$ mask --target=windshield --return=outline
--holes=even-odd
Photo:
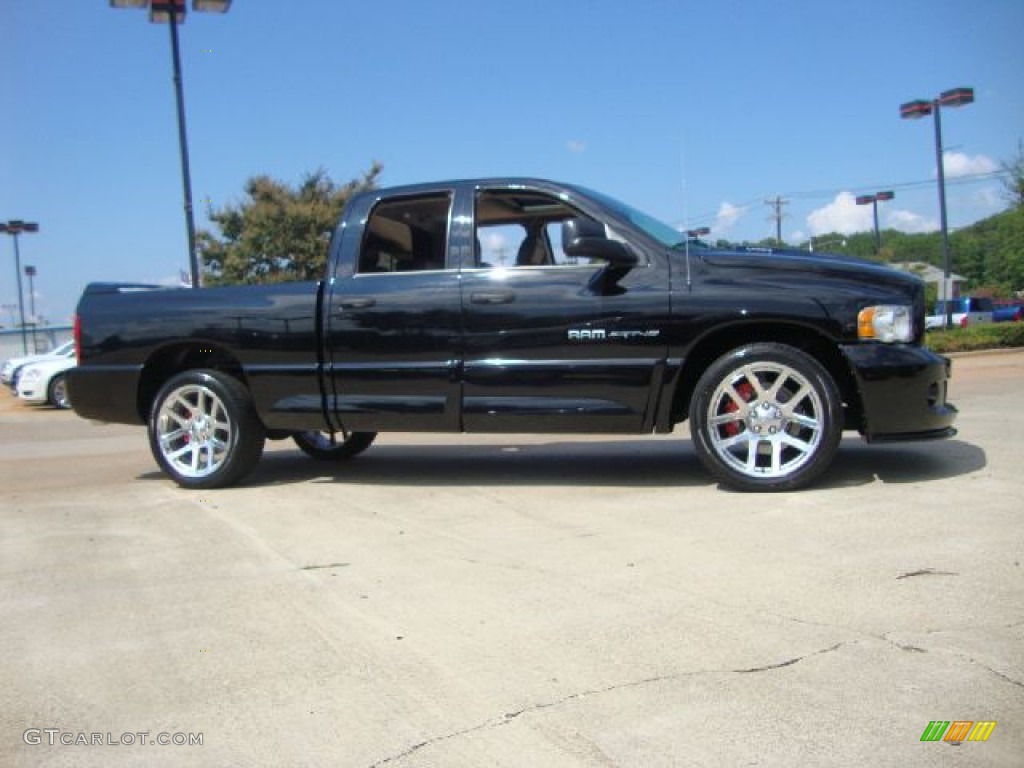
[[[592,198],[619,216],[629,221],[647,234],[667,247],[673,247],[683,244],[686,239],[681,231],[643,212],[604,194],[582,187],[575,187],[588,197]]]

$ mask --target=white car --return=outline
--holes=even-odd
[[[69,409],[71,404],[67,389],[65,372],[76,365],[77,361],[75,357],[68,357],[42,361],[30,364],[22,369],[18,378],[17,387],[18,397],[29,402],[48,403],[59,409]]]
[[[75,358],[75,346],[74,341],[70,340],[47,353],[8,359],[0,371],[0,382],[5,386],[15,386],[17,373],[27,365],[41,361],[62,358]]]

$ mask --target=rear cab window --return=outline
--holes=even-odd
[[[442,193],[383,201],[374,208],[365,225],[356,274],[405,273],[443,270],[447,268],[447,244],[451,205],[451,194]]]

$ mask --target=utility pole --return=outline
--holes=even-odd
[[[775,220],[776,240],[779,245],[783,245],[782,234],[782,221],[786,214],[783,212],[784,206],[788,205],[789,201],[778,195],[773,198],[766,199],[764,203],[773,209],[773,213],[769,216],[769,220]]]

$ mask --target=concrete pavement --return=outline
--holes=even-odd
[[[686,434],[647,438],[391,435],[352,462],[325,466],[278,442],[243,486],[215,492],[183,492],[156,471],[142,428],[91,425],[69,413],[25,406],[0,395],[0,766],[419,766],[1020,765],[1024,749],[1024,589],[1020,439],[1024,436],[1024,351],[958,358],[950,397],[961,409],[960,436],[945,442],[873,447],[847,435],[833,470],[812,490],[780,495],[743,495],[717,488],[702,471]],[[919,741],[930,720],[997,721],[988,742],[957,745]]]

